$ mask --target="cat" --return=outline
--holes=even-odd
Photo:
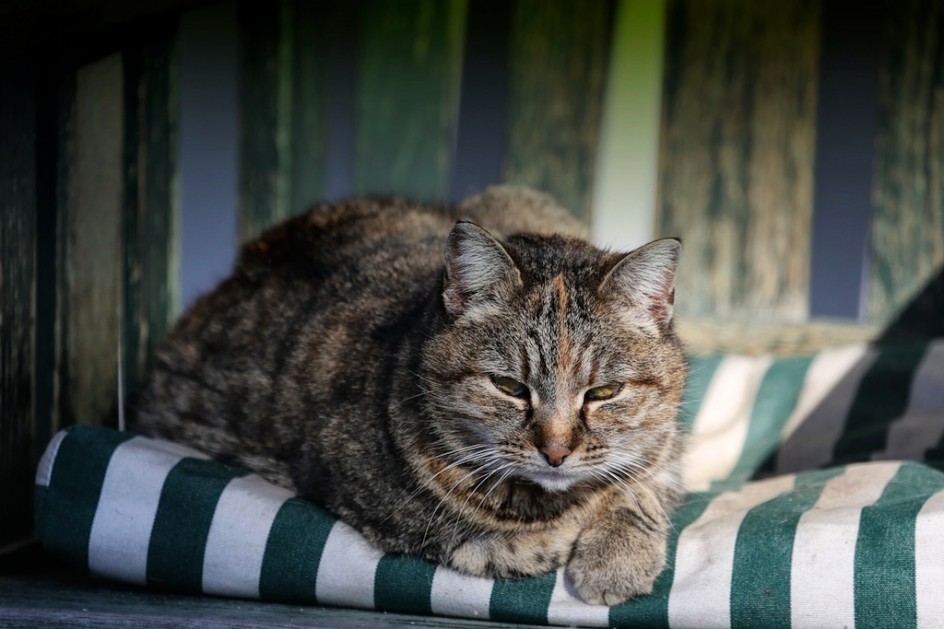
[[[449,211],[400,199],[358,198],[317,207],[274,228],[243,247],[232,276],[194,303],[180,318],[162,344],[138,400],[133,430],[188,444],[226,462],[238,464],[327,508],[385,551],[420,556],[472,575],[509,578],[541,574],[564,565],[577,594],[588,603],[613,605],[649,591],[664,566],[670,513],[681,496],[679,461],[683,442],[676,418],[687,371],[683,351],[672,324],[675,279],[680,241],[664,238],[622,255],[589,245],[585,227],[548,196],[527,188],[492,186]]]

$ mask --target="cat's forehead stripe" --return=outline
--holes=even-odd
[[[569,303],[569,295],[564,280],[563,274],[558,274],[552,281],[552,286],[557,292],[558,322],[557,347],[557,365],[558,377],[561,378],[573,358],[573,343],[567,328],[567,310]]]

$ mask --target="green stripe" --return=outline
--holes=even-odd
[[[496,580],[492,590],[489,606],[489,619],[494,621],[520,623],[547,624],[547,612],[556,581],[556,572],[551,572],[541,576],[520,580]]]
[[[196,593],[202,592],[202,576],[205,548],[212,519],[220,496],[226,486],[232,479],[247,474],[246,470],[226,465],[215,461],[186,458],[179,461],[169,473],[163,485],[148,550],[147,575],[148,584]]]
[[[679,416],[680,425],[687,431],[691,430],[701,404],[713,377],[723,359],[722,355],[708,357],[689,357],[688,361],[689,369],[682,405]]]
[[[301,604],[318,604],[315,596],[317,572],[325,545],[336,519],[320,508],[300,498],[291,498],[284,503],[276,516],[269,534],[261,571],[259,589],[261,598]]]
[[[752,410],[744,449],[738,462],[727,480],[727,484],[740,484],[753,476],[778,446],[782,431],[797,403],[812,357],[795,357],[781,359],[774,362],[766,372],[757,391]]]
[[[413,557],[387,554],[380,559],[375,575],[375,608],[382,611],[431,614],[431,592],[436,565],[430,562]]]
[[[679,538],[680,534],[700,517],[711,502],[718,494],[690,494],[683,505],[676,510],[672,517],[673,528],[668,542],[666,568],[656,581],[653,591],[650,595],[611,608],[609,616],[610,626],[620,627],[627,626],[668,627],[668,601],[674,578],[674,569]]]
[[[794,489],[752,509],[747,513],[739,529],[735,547],[730,599],[731,628],[753,629],[761,618],[765,627],[783,627],[788,629],[791,625],[791,572],[793,547],[797,524],[803,514],[815,504],[827,482],[842,472],[842,467],[797,475]]]
[[[928,343],[887,347],[882,349],[861,380],[855,398],[847,416],[843,432],[834,449],[834,462],[845,463],[869,460],[872,453],[884,450],[890,423],[902,415],[907,408],[913,377],[927,350]]]
[[[930,496],[944,488],[944,474],[921,464],[906,462],[888,484],[879,500],[874,504],[862,509],[855,558],[855,624],[858,629],[916,626],[915,557],[915,526],[917,514]]]
[[[91,529],[109,462],[116,448],[136,435],[94,426],[72,426],[60,444],[45,500],[45,510],[39,530],[44,547],[51,553],[84,568],[88,569],[88,546]]]

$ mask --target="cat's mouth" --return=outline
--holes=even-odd
[[[547,491],[556,492],[560,492],[565,491],[573,486],[582,479],[582,475],[575,473],[571,470],[563,470],[559,468],[535,469],[528,468],[522,471],[521,475],[528,480],[540,486]]]

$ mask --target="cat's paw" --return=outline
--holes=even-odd
[[[598,528],[591,527],[579,538],[567,567],[567,572],[580,598],[586,603],[613,606],[638,596],[650,593],[666,562],[666,534],[659,532],[654,532],[631,528],[615,531],[609,525]]]

